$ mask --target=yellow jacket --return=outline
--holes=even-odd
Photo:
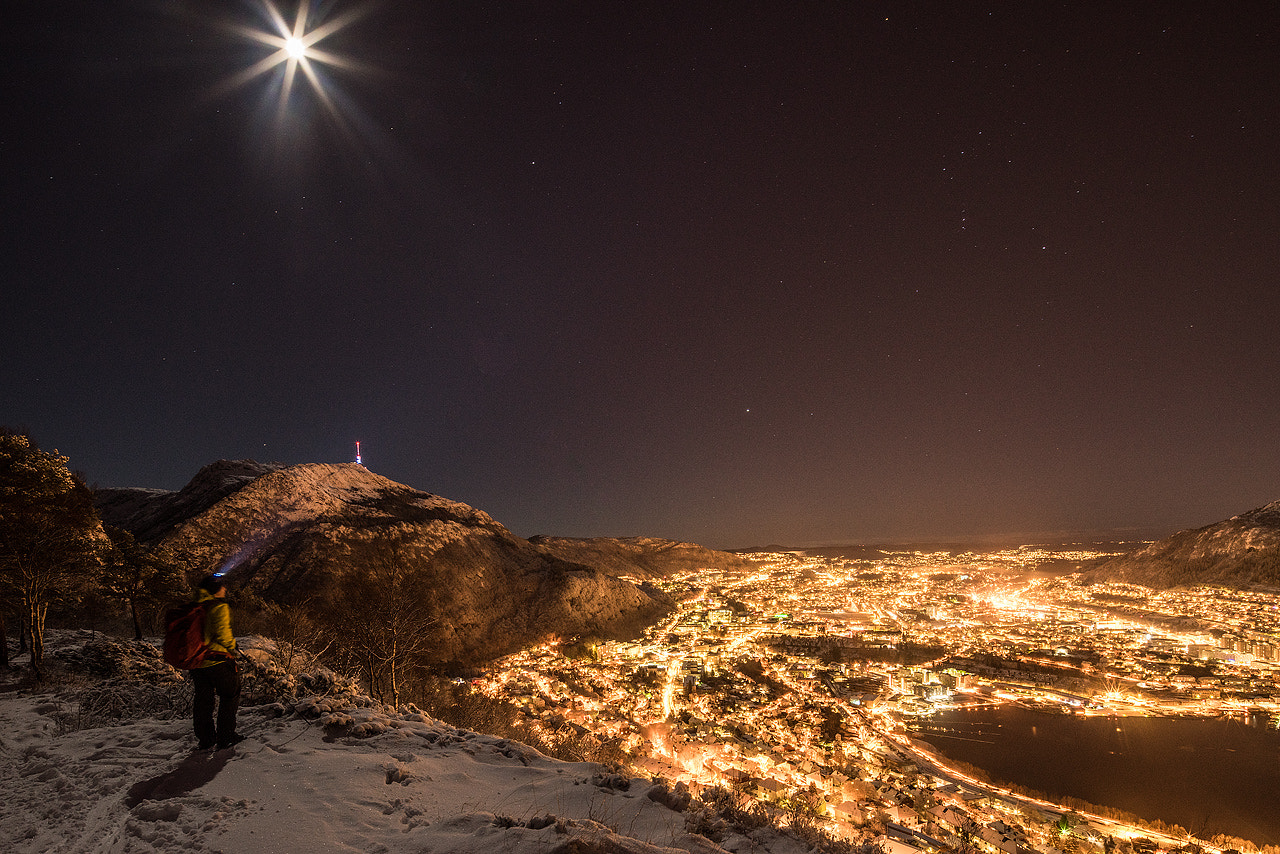
[[[235,640],[231,630],[230,607],[224,600],[216,598],[204,589],[197,589],[196,603],[214,602],[206,607],[204,626],[204,637],[211,650],[199,667],[206,667],[217,665],[228,659],[235,659],[237,650]]]

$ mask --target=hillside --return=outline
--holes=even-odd
[[[539,535],[530,538],[531,542],[566,560],[591,566],[616,577],[623,576],[638,578],[660,578],[683,572],[694,572],[706,568],[727,569],[748,567],[748,562],[736,554],[708,549],[700,545],[648,537],[614,538],[570,538]]]
[[[1198,529],[1182,531],[1137,551],[1108,561],[1085,575],[1095,581],[1117,581],[1159,588],[1212,584],[1244,589],[1253,588],[1280,588],[1280,500],[1256,509]]]
[[[455,728],[412,707],[381,707],[322,669],[286,675],[268,638],[240,637],[247,693],[238,720],[246,740],[230,750],[193,752],[190,717],[191,689],[148,642],[116,642],[90,633],[52,633],[49,647],[60,683],[25,693],[0,683],[0,720],[5,725],[0,766],[0,850],[14,854],[146,854],[271,852],[421,854],[425,852],[540,854],[715,854],[727,851],[800,854],[809,847],[768,826],[738,827],[707,813],[682,790],[648,779],[622,777],[594,763],[556,761],[519,742]]]
[[[192,578],[216,570],[226,571],[233,589],[287,605],[302,605],[340,625],[364,613],[390,607],[379,595],[409,597],[427,629],[428,659],[441,663],[474,664],[553,637],[633,635],[671,609],[664,595],[559,556],[514,534],[480,510],[393,482],[356,464],[276,466],[222,462],[206,468],[182,492],[128,497],[118,490],[105,492],[99,506],[105,521],[125,527],[189,568]]]
[[[95,504],[104,523],[129,530],[142,543],[152,542],[177,525],[197,515],[263,475],[284,468],[281,464],[269,463],[265,464],[250,460],[220,460],[205,467],[179,492],[156,489],[134,488],[102,488],[94,490]]]

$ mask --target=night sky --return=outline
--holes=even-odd
[[[313,47],[343,63],[312,61],[323,95],[301,74],[281,105],[282,64],[246,81],[244,72],[276,50],[242,34],[272,27],[259,0],[23,1],[6,9],[3,48],[0,421],[67,455],[92,485],[178,488],[214,459],[347,463],[359,439],[371,471],[485,510],[520,535],[663,536],[720,547],[985,538],[1148,537],[1207,524],[1280,498],[1280,7],[1273,3],[608,2],[321,2],[310,5],[312,26],[342,25]]]

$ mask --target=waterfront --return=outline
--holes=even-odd
[[[944,754],[987,771],[993,778],[1038,790],[1052,797],[1072,796],[1183,826],[1202,839],[1221,832],[1267,844],[1280,844],[1280,813],[1275,810],[1275,797],[1280,788],[1280,733],[1265,715],[1229,719],[1086,716],[1046,713],[1013,705],[951,710],[933,715],[914,736],[929,743]]]

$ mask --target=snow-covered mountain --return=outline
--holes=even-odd
[[[562,559],[550,550],[513,534],[483,511],[391,481],[356,464],[276,466],[224,461],[205,468],[182,492],[165,494],[116,490],[101,491],[98,507],[105,522],[126,528],[188,567],[193,577],[218,570],[227,572],[233,590],[290,605],[305,603],[317,613],[342,614],[368,605],[353,593],[377,573],[399,572],[412,578],[416,605],[429,627],[431,661],[469,663],[486,660],[550,638],[589,635],[615,637],[635,634],[670,610],[670,601],[653,587],[638,585],[585,565]]]
[[[180,523],[200,513],[265,474],[285,467],[280,463],[257,463],[252,460],[221,460],[205,466],[181,491],[141,488],[100,488],[94,490],[95,504],[105,523],[130,530],[141,543],[152,542]]]
[[[1239,588],[1267,587],[1280,589],[1280,500],[1199,529],[1182,531],[1137,551],[1108,561],[1089,573],[1091,579],[1121,581],[1156,588],[1216,584]]]

